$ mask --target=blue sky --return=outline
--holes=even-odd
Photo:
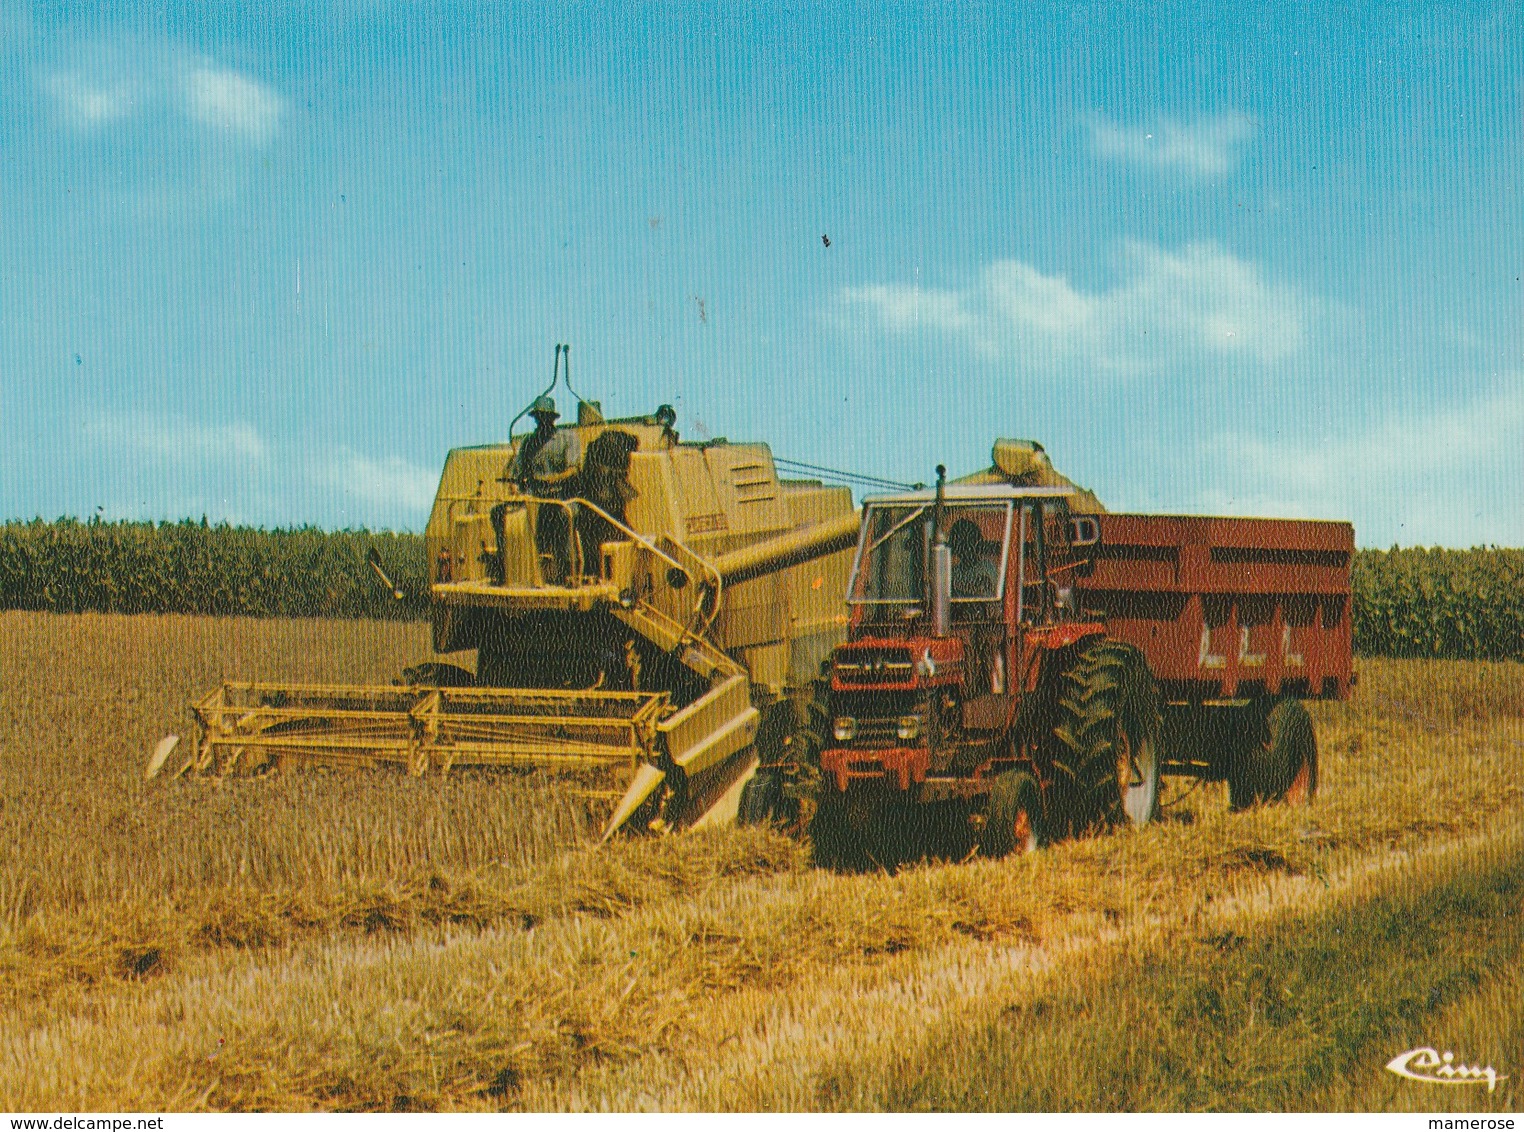
[[[684,435],[768,440],[778,455],[909,481],[984,466],[995,435],[1039,438],[1062,468],[1118,509],[1350,518],[1362,545],[1524,543],[1524,11],[1516,4],[1444,7],[1085,5],[582,7],[383,4],[144,9],[0,2],[0,418],[0,517],[71,514],[420,529],[447,448],[503,438],[512,417],[549,379],[554,343],[571,342],[575,387],[621,416],[675,402]]]

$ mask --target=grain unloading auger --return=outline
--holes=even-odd
[[[437,661],[408,670],[402,685],[366,687],[227,683],[193,705],[201,734],[181,773],[241,774],[284,765],[395,766],[414,774],[465,766],[538,768],[583,775],[592,791],[618,799],[605,832],[625,826],[679,827],[730,816],[756,758],[792,735],[800,696],[844,634],[843,595],[859,525],[848,488],[780,478],[767,445],[679,441],[666,406],[650,417],[605,421],[597,404],[579,400],[577,425],[556,428],[549,398],[541,396],[538,431],[507,443],[451,451],[426,530],[434,650],[445,655],[475,650],[475,668]]]

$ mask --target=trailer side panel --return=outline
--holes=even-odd
[[[1178,701],[1240,698],[1261,694],[1333,699],[1348,697],[1352,671],[1350,567],[1354,546],[1353,526],[1340,522],[1119,514],[1101,514],[1101,540],[1093,572],[1078,583],[1080,608],[1104,616],[1109,635],[1142,648],[1167,698]]]

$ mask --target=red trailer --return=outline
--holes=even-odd
[[[1101,514],[1093,569],[1080,582],[1082,606],[1105,623],[1107,635],[1142,649],[1167,701],[1190,701],[1288,695],[1300,698],[1345,699],[1351,682],[1350,569],[1354,528],[1343,522],[1122,514]]]
[[[1161,773],[1227,780],[1233,806],[1276,800],[1310,801],[1317,788],[1316,740],[1303,698],[1346,698],[1352,681],[1349,597],[1353,528],[1336,522],[1075,513],[1073,488],[938,484],[937,489],[867,498],[848,595],[848,641],[835,650],[786,759],[761,767],[742,800],[741,820],[790,820],[810,826],[818,856],[830,861],[878,861],[914,852],[919,834],[974,838],[993,856],[1116,822],[1143,824],[1156,817]]]

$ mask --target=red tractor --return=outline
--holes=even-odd
[[[1347,523],[1078,513],[1089,501],[1074,487],[944,482],[941,468],[936,489],[865,499],[856,557],[847,593],[848,641],[836,648],[793,737],[747,786],[740,820],[781,820],[809,828],[820,862],[845,865],[888,864],[929,851],[999,855],[1120,823],[1143,825],[1158,814],[1161,774],[1228,781],[1231,805],[1310,800],[1317,788],[1317,742],[1303,698],[1345,698],[1351,685],[1349,567],[1354,533]]]

